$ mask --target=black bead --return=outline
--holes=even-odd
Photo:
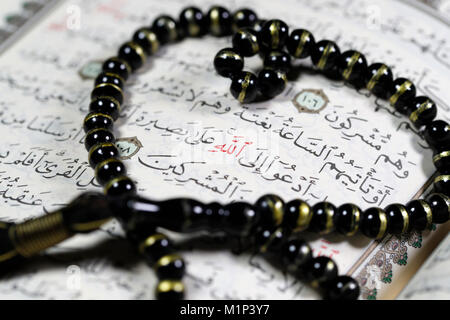
[[[376,96],[383,99],[387,98],[388,95],[393,85],[393,74],[391,70],[387,65],[380,63],[374,63],[368,67],[367,76],[366,81],[367,83],[366,88]]]
[[[284,72],[271,69],[262,69],[258,75],[259,90],[265,97],[272,98],[282,93],[285,88],[287,81],[286,76]]]
[[[431,208],[427,202],[423,200],[411,200],[406,206],[409,216],[410,224],[410,228],[415,230],[422,231],[430,227],[432,223],[432,212]]]
[[[121,88],[113,84],[107,83],[103,83],[95,86],[91,94],[91,100],[94,100],[101,97],[111,97],[114,99],[121,105],[123,102],[124,97],[123,96],[123,92]]]
[[[326,286],[325,299],[332,300],[357,300],[359,296],[360,290],[358,282],[352,278],[348,276],[339,276],[329,282]]]
[[[340,233],[345,235],[350,236],[354,235],[357,231],[359,227],[359,224],[361,216],[361,209],[357,206],[353,204],[348,203],[340,206],[335,213],[334,218],[334,222],[336,230]]]
[[[104,191],[107,195],[112,196],[116,196],[131,195],[136,193],[136,187],[133,181],[129,178],[125,176],[121,176],[114,178],[106,183],[104,187]]]
[[[147,236],[139,242],[139,251],[145,258],[147,263],[152,266],[162,257],[172,253],[174,251],[172,242],[170,240],[166,235],[159,233],[155,233]]]
[[[311,207],[305,202],[301,200],[297,199],[289,202],[285,204],[284,210],[283,219],[282,223],[283,227],[296,232],[304,230],[308,228],[313,214]]]
[[[116,57],[112,57],[105,61],[102,67],[103,72],[111,73],[116,74],[126,81],[131,73],[132,72],[131,67],[127,62],[123,60]]]
[[[415,127],[419,128],[424,125],[431,123],[437,115],[437,109],[436,105],[432,100],[425,96],[418,96],[413,99],[407,104],[406,109],[407,107],[407,112],[411,121]]]
[[[142,27],[135,32],[133,36],[133,42],[137,43],[140,47],[144,49],[144,50],[147,55],[151,55],[155,53],[159,48],[160,44],[156,34],[150,28]]]
[[[259,39],[264,46],[272,50],[277,50],[283,48],[286,41],[289,36],[289,29],[286,23],[277,19],[272,20],[268,20],[263,26],[259,34]]]
[[[174,254],[170,254],[160,257],[155,265],[156,275],[161,279],[180,279],[183,277],[185,270],[185,264],[183,260],[179,255]]]
[[[392,234],[401,234],[407,232],[409,228],[409,217],[408,212],[404,206],[400,204],[391,204],[384,209],[387,219],[387,231]]]
[[[179,23],[180,27],[183,31],[184,35],[192,37],[199,37],[205,35],[208,31],[208,18],[204,15],[202,11],[196,7],[189,7],[182,10],[179,17]]]
[[[245,28],[237,31],[233,36],[232,40],[232,44],[234,51],[241,55],[245,57],[251,57],[259,52],[259,46],[257,33],[253,29]]]
[[[264,66],[267,68],[271,68],[276,70],[280,70],[284,72],[288,72],[290,70],[291,66],[291,59],[289,54],[283,51],[271,51],[265,55],[264,62]]]
[[[275,195],[271,194],[261,196],[256,202],[255,205],[256,209],[260,214],[261,218],[260,219],[260,225],[265,226],[272,227],[281,225],[283,220],[284,210],[284,201],[279,197]]]
[[[108,115],[109,114],[94,112],[90,112],[85,118],[83,124],[83,128],[85,132],[98,128],[104,128],[108,130],[112,130],[114,122],[112,116]]]
[[[281,253],[282,257],[282,262],[287,271],[291,272],[295,272],[300,271],[312,260],[312,251],[310,247],[304,240],[298,239],[292,239],[284,243]]]
[[[237,11],[233,14],[233,29],[236,31],[242,28],[249,27],[253,27],[256,22],[257,22],[258,18],[255,12],[249,9],[245,8],[244,8]]]
[[[98,128],[88,131],[85,137],[85,143],[84,141],[85,146],[88,151],[90,150],[93,145],[100,143],[113,143],[115,142],[115,138],[113,134],[108,129],[102,128]]]
[[[96,86],[103,83],[108,83],[113,84],[117,86],[122,89],[123,89],[123,81],[120,76],[116,75],[118,74],[110,73],[103,72],[99,74],[95,80],[95,86]]]
[[[267,21],[267,20],[262,19],[258,19],[254,25],[253,28],[256,32],[260,32],[262,29],[262,28]]]
[[[253,206],[247,203],[243,202],[235,202],[227,205],[224,209],[229,211],[229,215],[224,222],[223,227],[223,231],[231,235],[240,236],[248,236],[252,232],[259,221],[260,215]]]
[[[110,158],[116,158],[119,156],[119,152],[115,145],[112,143],[102,143],[100,144],[94,145],[89,151],[89,162],[90,164],[93,168],[101,162]]]
[[[326,285],[330,281],[334,279],[338,276],[338,268],[335,262],[331,259],[325,256],[321,256],[314,258],[306,265],[305,272],[305,280],[309,281],[313,287],[317,287]]]
[[[255,243],[259,252],[264,254],[271,258],[278,258],[280,255],[283,246],[285,242],[285,235],[282,229],[278,228],[269,227],[267,228],[263,228],[258,231],[255,235]]]
[[[177,22],[171,17],[166,15],[163,15],[156,18],[153,23],[151,28],[153,32],[157,35],[158,41],[162,44],[177,41],[181,36],[181,31],[179,26]]]
[[[397,78],[393,83],[391,90],[390,95],[389,101],[391,106],[395,108],[400,113],[405,115],[408,114],[407,107],[415,97],[416,93],[416,89],[413,83],[409,80],[405,78]]]
[[[93,113],[101,113],[106,114],[112,117],[114,121],[118,119],[120,110],[120,105],[118,101],[111,97],[100,97],[90,102],[89,111]]]
[[[257,96],[258,91],[257,82],[257,78],[254,74],[245,71],[241,71],[234,75],[230,87],[230,91],[233,96],[241,103],[249,103],[255,100]]]
[[[338,70],[341,75],[344,79],[350,83],[353,83],[365,81],[367,70],[368,65],[366,59],[364,55],[357,51],[350,50],[341,54],[337,64]],[[359,83],[358,86],[362,86]]]
[[[443,151],[435,151],[433,157],[433,162],[438,171],[442,174],[449,174],[450,172],[450,150],[445,150]]]
[[[105,185],[109,181],[117,177],[122,176],[126,174],[126,169],[123,163],[118,159],[112,158],[104,161],[98,164],[95,168],[95,175],[97,180],[101,185]]]
[[[214,65],[215,69],[219,75],[226,77],[231,77],[242,70],[244,65],[244,58],[237,53],[234,49],[230,48],[224,48],[217,53],[214,59]]]
[[[315,46],[315,41],[314,37],[310,31],[302,29],[297,29],[292,31],[288,39],[287,38],[286,46],[289,53],[294,57],[298,59],[301,59],[309,57],[312,51]]]
[[[426,199],[427,203],[429,204],[432,211],[432,222],[434,223],[441,224],[446,222],[449,220],[450,212],[450,198],[442,194],[434,193],[429,195]]]
[[[334,230],[333,218],[337,210],[335,206],[328,202],[319,202],[312,207],[313,214],[308,230],[315,232],[322,233],[320,234],[325,234],[329,233]]]
[[[166,279],[162,279],[157,285],[155,294],[158,300],[170,300],[172,301],[177,300],[182,300],[184,297],[184,286],[182,282],[178,280]]]
[[[229,11],[223,7],[219,6],[214,6],[209,9],[207,16],[209,23],[209,32],[213,35],[219,37],[229,35],[232,33],[232,29],[233,19]]]
[[[326,71],[331,69],[336,66],[340,55],[340,51],[339,48],[335,42],[328,40],[323,40],[316,43],[311,53],[311,58],[313,63],[319,70]]]
[[[139,69],[144,64],[146,60],[146,56],[143,48],[135,42],[131,41],[123,44],[119,49],[118,53],[118,57],[126,61],[131,67],[133,71]]]
[[[424,137],[427,142],[434,150],[441,151],[450,150],[450,125],[446,122],[442,120],[435,120],[426,126],[424,133]]]
[[[450,196],[450,175],[438,175],[434,180],[434,191],[438,193],[441,193],[447,196]]]
[[[380,239],[385,235],[387,228],[387,220],[386,213],[380,208],[373,207],[364,211],[361,216],[360,225],[360,229],[362,233],[368,237]]]

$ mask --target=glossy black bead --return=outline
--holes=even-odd
[[[112,57],[112,58],[107,59],[103,64],[102,68],[103,72],[111,73],[116,74],[126,81],[131,73],[132,72],[131,67],[127,62],[122,59],[120,59],[116,57]]]
[[[166,235],[159,233],[154,233],[147,236],[139,242],[139,252],[144,256],[147,263],[152,266],[162,257],[170,254],[174,252],[173,245],[171,241]]]
[[[101,113],[106,114],[112,117],[114,121],[118,119],[120,110],[120,105],[118,101],[111,97],[100,97],[90,102],[89,111],[93,113]]]
[[[416,93],[416,89],[413,83],[409,80],[405,78],[398,78],[395,79],[391,88],[390,96],[389,101],[391,106],[395,108],[399,113],[406,115],[408,114],[407,107],[412,101],[415,97]]]
[[[370,238],[375,238],[380,239],[385,235],[387,228],[387,220],[386,213],[380,208],[373,207],[364,211],[361,216],[360,225],[360,229],[362,233],[366,236]]]
[[[281,225],[283,220],[284,210],[284,201],[279,197],[275,195],[271,194],[267,194],[260,197],[255,203],[255,209],[259,212],[260,216],[260,226],[273,227]]]
[[[286,23],[277,19],[269,20],[263,25],[261,30],[259,33],[259,39],[264,46],[272,50],[277,50],[283,48],[289,35],[289,29]]]
[[[352,278],[348,276],[339,276],[326,284],[325,299],[330,300],[357,300],[359,296],[360,290],[358,282]]]
[[[296,232],[304,230],[308,228],[313,214],[312,208],[304,201],[297,199],[285,203],[283,217],[282,226],[287,229]]]
[[[272,98],[282,93],[286,86],[287,81],[285,73],[281,71],[270,69],[262,69],[258,75],[259,90],[265,97]]]
[[[146,55],[143,48],[135,42],[131,41],[123,44],[119,49],[118,53],[118,57],[126,61],[131,67],[133,71],[138,69],[143,66],[146,60]]]
[[[288,72],[290,70],[291,66],[291,59],[289,54],[283,51],[272,51],[268,53],[267,53],[264,58],[264,66],[267,68],[271,68],[276,70],[280,70],[284,72]]]
[[[335,206],[328,202],[319,202],[312,207],[313,214],[311,220],[308,230],[315,232],[322,233],[320,234],[325,234],[329,233],[334,230],[334,226],[333,222],[334,216],[337,210]]]
[[[408,212],[404,206],[400,204],[391,204],[384,209],[387,219],[387,231],[392,234],[401,234],[407,232],[409,228],[409,217]]]
[[[421,126],[426,125],[432,122],[435,118],[437,114],[437,109],[436,105],[432,100],[425,96],[418,96],[413,99],[406,105],[408,117],[416,128],[420,128]]]
[[[310,31],[302,29],[297,29],[292,31],[286,42],[286,47],[288,51],[294,58],[301,59],[309,57],[312,51],[315,46],[315,41],[314,37]]]
[[[162,279],[158,284],[155,291],[156,298],[160,300],[172,300],[170,301],[178,300],[182,300],[184,297],[184,286],[182,282],[178,280],[168,279]]]
[[[253,56],[259,52],[259,48],[258,37],[257,33],[252,29],[248,28],[244,28],[237,31],[233,36],[232,40],[232,44],[234,51],[241,55],[245,57],[249,57]]]
[[[257,97],[258,89],[257,77],[252,73],[244,71],[240,71],[232,77],[232,81],[230,87],[230,91],[233,96],[241,103],[249,103],[254,101]]]
[[[156,18],[153,23],[151,28],[153,32],[157,35],[158,40],[162,45],[167,43],[176,41],[182,36],[180,28],[177,22],[171,17],[166,15],[163,15]]]
[[[91,94],[91,100],[94,100],[101,97],[111,97],[117,101],[121,105],[123,102],[124,97],[123,96],[123,92],[121,88],[113,84],[107,83],[103,83],[95,86]]]
[[[229,35],[232,33],[233,18],[230,12],[226,8],[219,6],[214,6],[210,8],[207,14],[209,25],[209,32],[213,35],[219,37]]]
[[[116,158],[119,156],[119,152],[115,145],[112,143],[102,143],[100,144],[94,145],[89,151],[89,162],[90,164],[93,168],[101,162],[110,158]]]
[[[105,83],[113,84],[117,86],[122,89],[123,89],[123,80],[116,74],[103,72],[99,74],[95,80],[95,86]]]
[[[343,52],[338,59],[337,68],[343,79],[347,81],[352,84],[356,84],[360,88],[365,82],[366,75],[368,66],[367,61],[364,55],[358,51],[352,50],[348,50],[350,51]]]
[[[91,130],[99,128],[104,128],[111,131],[113,127],[114,121],[112,117],[113,116],[107,115],[109,114],[94,112],[90,112],[85,118],[83,124],[83,128],[85,132],[89,132]]]
[[[183,260],[179,255],[173,254],[169,254],[159,258],[155,265],[156,275],[161,279],[180,279],[184,276],[185,268],[185,264]]]
[[[438,171],[442,174],[449,174],[450,172],[450,150],[445,150],[443,151],[435,151],[433,157],[433,162]]]
[[[98,164],[95,168],[95,176],[97,180],[101,185],[105,185],[109,181],[113,179],[126,174],[126,169],[124,163],[118,159],[112,158],[104,161]]]
[[[258,211],[251,205],[247,203],[243,202],[235,202],[229,204],[225,206],[225,210],[229,210],[229,215],[225,221],[222,227],[225,232],[231,235],[240,236],[248,236],[252,232],[259,221],[260,215]]]
[[[316,43],[311,53],[311,58],[313,63],[319,70],[326,71],[331,69],[336,66],[337,63],[340,56],[340,52],[339,48],[335,42],[328,40],[323,40]]]
[[[91,130],[86,133],[84,144],[85,144],[85,148],[89,151],[93,145],[100,143],[113,143],[115,142],[115,138],[112,132],[107,129],[103,128],[97,128]]]
[[[104,191],[107,195],[112,196],[116,196],[131,195],[136,193],[136,187],[134,183],[129,177],[125,176],[121,176],[114,178],[107,182],[104,187]]]
[[[338,268],[335,262],[331,259],[325,256],[320,256],[315,258],[314,258],[306,265],[305,270],[305,280],[312,283],[310,284],[314,287],[325,286],[329,281],[334,280],[338,275]]]
[[[434,191],[438,193],[441,193],[447,196],[450,196],[450,175],[442,174],[441,174],[434,179]]]
[[[208,16],[205,16],[199,8],[195,7],[189,7],[182,10],[179,17],[179,24],[181,29],[182,29],[185,36],[194,37],[199,37],[205,35],[208,31],[208,24],[209,26]]]
[[[217,53],[214,59],[214,65],[215,69],[219,75],[226,77],[231,77],[242,70],[244,65],[244,58],[240,55],[232,48],[224,48]]]
[[[340,206],[335,213],[334,218],[334,224],[337,232],[345,235],[350,236],[354,235],[358,230],[362,212],[360,208],[353,204],[348,203]]]
[[[155,53],[159,48],[160,44],[156,34],[151,29],[146,27],[142,27],[135,32],[133,36],[133,42],[137,43],[140,47],[144,49],[144,50],[147,55],[151,55]]]
[[[283,246],[286,240],[285,235],[282,229],[278,228],[269,227],[267,228],[263,228],[256,232],[255,237],[255,243],[258,251],[266,255],[271,258],[279,257]]]
[[[450,210],[450,201],[449,197],[442,194],[436,193],[431,193],[426,199],[427,203],[429,204],[432,211],[432,222],[434,223],[441,224],[446,222],[449,220]]]
[[[237,11],[233,14],[233,29],[236,31],[242,28],[251,27],[255,26],[254,25],[258,20],[256,13],[252,10],[245,8],[244,8]]]
[[[368,68],[366,81],[367,83],[366,88],[376,96],[383,99],[387,98],[390,92],[393,85],[393,74],[391,69],[387,65],[380,63],[372,63]]]
[[[434,150],[441,151],[450,150],[450,125],[446,122],[442,120],[435,120],[426,126],[424,133],[424,137],[427,142]]]
[[[253,24],[253,28],[256,32],[260,32],[262,29],[264,25],[267,21],[267,20],[262,19],[258,19],[254,25]]]
[[[292,239],[283,244],[281,253],[282,257],[282,262],[287,271],[292,272],[299,272],[313,259],[311,247],[303,240],[299,239]]]
[[[410,228],[415,230],[422,231],[430,227],[432,223],[432,212],[431,208],[427,202],[423,200],[413,200],[406,204],[406,208],[409,214]]]

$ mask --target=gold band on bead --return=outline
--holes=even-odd
[[[131,41],[126,44],[131,47],[131,48],[135,50],[135,51],[140,57],[142,61],[142,63],[145,63],[147,58],[145,54],[144,49],[138,44],[135,42]]]
[[[119,75],[110,71],[106,72],[103,74],[111,77],[115,77],[119,79],[123,83],[125,82],[123,78]]]
[[[394,106],[398,100],[400,96],[404,94],[412,85],[412,84],[409,80],[405,80],[407,81],[403,82],[399,89],[398,88],[397,92],[392,95],[389,100],[391,106]]]
[[[108,142],[103,142],[105,143],[101,143],[93,145],[90,149],[88,155],[88,159],[90,159],[93,153],[94,152],[98,149],[102,147],[107,147],[111,146],[115,147],[116,146],[112,143]]]
[[[350,59],[350,61],[347,67],[343,72],[343,76],[345,80],[348,80],[351,74],[352,74],[353,68],[356,63],[360,57],[360,53],[359,52],[355,52]]]
[[[156,35],[154,32],[144,29],[140,30],[144,33],[148,41],[150,42],[151,48],[150,52],[153,54],[154,53],[159,49],[159,40],[158,40]]]
[[[177,280],[163,280],[158,283],[157,288],[156,287],[157,292],[162,293],[172,292],[172,291],[180,293],[184,292],[185,288],[183,283],[181,281]]]
[[[346,236],[352,236],[358,231],[359,227],[359,223],[361,214],[359,209],[356,205],[352,204],[351,203],[352,210],[352,214],[351,227],[350,231],[346,233]]]
[[[118,86],[114,84],[108,83],[103,83],[96,85],[94,88],[94,90],[100,88],[104,87],[108,87],[108,86],[112,87],[118,91],[119,91],[122,96],[123,96],[123,90]]]
[[[244,99],[245,99],[247,87],[249,86],[251,75],[250,73],[247,73],[242,84],[241,92],[239,93],[238,100],[241,103],[243,103]]]
[[[274,221],[275,226],[277,226],[281,224],[283,219],[283,204],[282,200],[278,198],[272,199],[270,198],[272,197],[267,197],[267,202],[270,209],[272,213],[272,217]]]
[[[436,162],[445,157],[446,157],[450,156],[450,151],[445,151],[443,152],[442,152],[438,154],[436,154],[433,158],[433,162]]]
[[[107,96],[105,95],[103,96],[99,96],[92,100],[92,102],[93,102],[100,99],[106,99],[110,100],[117,106],[118,110],[119,113],[121,110],[121,105],[118,100],[111,96]]]
[[[331,52],[332,46],[331,42],[330,44],[329,42],[326,46],[324,51],[318,63],[317,67],[321,70],[325,69],[326,63]]]
[[[114,122],[113,118],[109,115],[104,113],[98,112],[96,113],[94,113],[87,116],[84,121],[85,123],[89,120],[94,117],[101,116],[105,117],[109,119],[113,122]]]
[[[377,209],[379,214],[380,224],[379,231],[376,237],[376,239],[380,239],[385,235],[387,227],[387,219],[386,214],[382,209],[378,208]]]
[[[415,123],[420,115],[420,114],[429,109],[432,108],[433,104],[432,103],[428,98],[427,101],[426,101],[420,105],[418,109],[411,113],[410,117],[409,117],[412,122]]]
[[[100,168],[101,168],[105,165],[112,162],[122,162],[119,159],[115,158],[111,158],[107,159],[101,162],[96,166],[94,170],[96,178],[98,176],[98,172]]]
[[[409,217],[408,213],[406,209],[403,205],[398,205],[398,207],[400,210],[401,214],[403,218],[403,227],[401,232],[402,234],[406,232],[408,230],[409,226]]]
[[[306,40],[310,38],[310,35],[308,31],[304,30],[301,35],[299,44],[298,45],[295,52],[295,57],[300,57],[304,49],[304,46],[306,42]]]
[[[271,48],[274,49],[278,48],[279,44],[279,31],[278,31],[280,26],[278,21],[274,21],[270,24],[269,29],[271,36]]]
[[[443,182],[450,180],[450,175],[439,175],[441,176],[437,176],[434,180],[434,183],[439,183],[437,182],[445,181]]]
[[[220,35],[222,30],[221,30],[219,18],[219,11],[217,8],[213,8],[210,13],[210,31],[212,34],[217,36]]]
[[[334,211],[332,207],[327,203],[324,203],[324,210],[326,214],[326,225],[324,230],[319,233],[322,234],[326,234],[330,233],[333,229],[333,219]]]
[[[432,224],[432,212],[431,208],[427,202],[423,200],[419,200],[426,214],[426,218],[427,222],[425,229],[430,228],[430,227]]]
[[[169,254],[162,256],[155,264],[154,268],[156,269],[154,270],[160,269],[158,268],[166,266],[168,265],[174,261],[181,259],[181,258],[179,255],[175,254]]]
[[[130,179],[126,176],[120,176],[111,180],[105,185],[104,189],[104,193],[107,194],[109,190],[115,183],[125,180],[129,180]]]
[[[295,232],[301,231],[307,229],[309,225],[313,215],[311,207],[305,202],[303,201],[302,200],[298,208],[299,212],[298,219],[297,217]]]
[[[377,71],[375,75],[373,75],[366,86],[369,91],[372,91],[374,87],[384,73],[388,68],[387,66],[383,64],[380,67]]]

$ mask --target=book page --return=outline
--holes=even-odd
[[[229,93],[229,80],[216,75],[211,61],[217,51],[230,45],[230,39],[207,36],[163,47],[139,72],[128,80],[120,118],[115,125],[115,135],[130,176],[135,180],[140,194],[158,200],[176,197],[189,197],[206,202],[255,201],[265,193],[276,193],[287,201],[298,198],[314,203],[327,200],[337,205],[352,201],[363,209],[373,206],[384,207],[393,202],[407,203],[424,187],[435,172],[430,149],[405,117],[398,114],[384,101],[376,99],[365,90],[357,91],[340,81],[332,81],[314,70],[308,60],[297,61],[285,91],[272,101],[240,105]],[[81,192],[100,189],[88,164],[81,124],[88,109],[93,81],[80,76],[80,71],[115,54],[121,43],[128,41],[138,27],[150,24],[157,15],[165,13],[177,15],[183,7],[194,4],[206,11],[214,2],[208,1],[69,0],[59,2],[47,16],[1,55],[0,66],[0,133],[3,138],[0,151],[0,180],[1,220],[20,221],[61,207]],[[382,61],[392,66],[395,75],[412,79],[421,95],[427,95],[438,104],[440,118],[450,119],[449,67],[450,30],[447,20],[420,10],[407,1],[352,1],[283,1],[283,5],[251,0],[244,4],[254,9],[262,19],[281,18],[292,28],[305,28],[313,32],[316,38],[336,40],[342,51],[356,49],[365,53],[369,63]],[[9,275],[0,282],[0,298],[67,299],[152,299],[156,276],[125,240],[119,224],[113,221],[95,233],[75,237],[48,251],[14,274]],[[269,265],[263,257],[233,253],[222,238],[206,238],[199,235],[192,239],[174,235],[187,262],[187,297],[191,299],[317,299],[317,293],[294,278]],[[299,236],[310,240],[315,255],[327,255],[336,260],[341,273],[357,274],[373,254],[384,244],[359,236],[347,238],[334,235],[323,237],[305,233]],[[446,225],[423,234],[423,241],[438,241],[449,229]],[[261,68],[260,57],[246,59],[246,69],[256,72]],[[358,277],[366,299],[372,296],[363,277]],[[234,1],[221,3],[233,11],[240,8]],[[379,271],[374,280],[381,281],[385,273]]]

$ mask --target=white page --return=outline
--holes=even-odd
[[[216,75],[211,63],[217,50],[230,45],[229,39],[217,39],[210,36],[164,47],[137,75],[129,79],[121,118],[116,123],[115,137],[126,138],[137,137],[143,147],[125,163],[141,194],[156,199],[191,197],[207,202],[241,200],[252,202],[265,193],[277,193],[287,200],[301,198],[314,203],[326,198],[337,205],[352,201],[363,208],[410,200],[434,172],[430,151],[419,137],[405,128],[407,118],[391,115],[392,109],[386,104],[344,85],[309,71],[302,72],[296,81],[290,82],[284,94],[271,101],[242,106],[228,93],[229,81]],[[0,110],[2,114],[0,133],[4,138],[0,153],[4,156],[0,165],[3,193],[9,196],[2,204],[2,218],[16,221],[56,209],[84,190],[97,190],[82,141],[81,123],[87,110],[92,81],[83,81],[77,72],[88,61],[106,59],[142,25],[149,25],[157,14],[180,12],[183,7],[193,3],[205,10],[214,2],[206,1],[104,1],[64,1],[42,22],[2,55],[0,62]],[[336,40],[342,51],[352,48],[365,52],[369,62],[384,61],[393,67],[395,76],[406,76],[416,83],[419,94],[427,94],[438,103],[440,116],[449,119],[448,72],[450,57],[445,54],[450,42],[447,24],[402,2],[381,1],[375,6],[369,1],[354,1],[349,5],[336,1],[292,1],[280,5],[250,1],[245,4],[264,18],[280,17],[291,26],[310,29],[316,37]],[[114,222],[92,235],[76,237],[49,251],[51,255],[40,258],[20,275],[14,275],[0,283],[0,298],[152,298],[156,278],[126,242],[116,239],[121,233],[118,223]],[[187,263],[187,298],[247,298],[264,299],[317,298],[316,294],[292,278],[269,266],[263,258],[232,254],[226,250],[194,250],[183,253]],[[311,239],[315,254],[333,256],[343,274],[350,269],[372,242],[364,237],[345,238],[330,236],[323,239],[313,235],[306,235]],[[303,89],[321,89],[330,101],[319,114],[299,113],[291,101]],[[241,154],[220,155],[213,146],[230,145],[234,137],[239,135],[238,148],[249,142]],[[254,71],[261,65],[257,57],[246,61]],[[166,169],[187,162],[184,172]],[[292,134],[295,139],[280,138],[281,128]],[[25,193],[28,205],[13,201]],[[347,123],[350,116],[354,118],[350,129],[342,129]],[[232,2],[223,4],[234,10],[241,7]]]

